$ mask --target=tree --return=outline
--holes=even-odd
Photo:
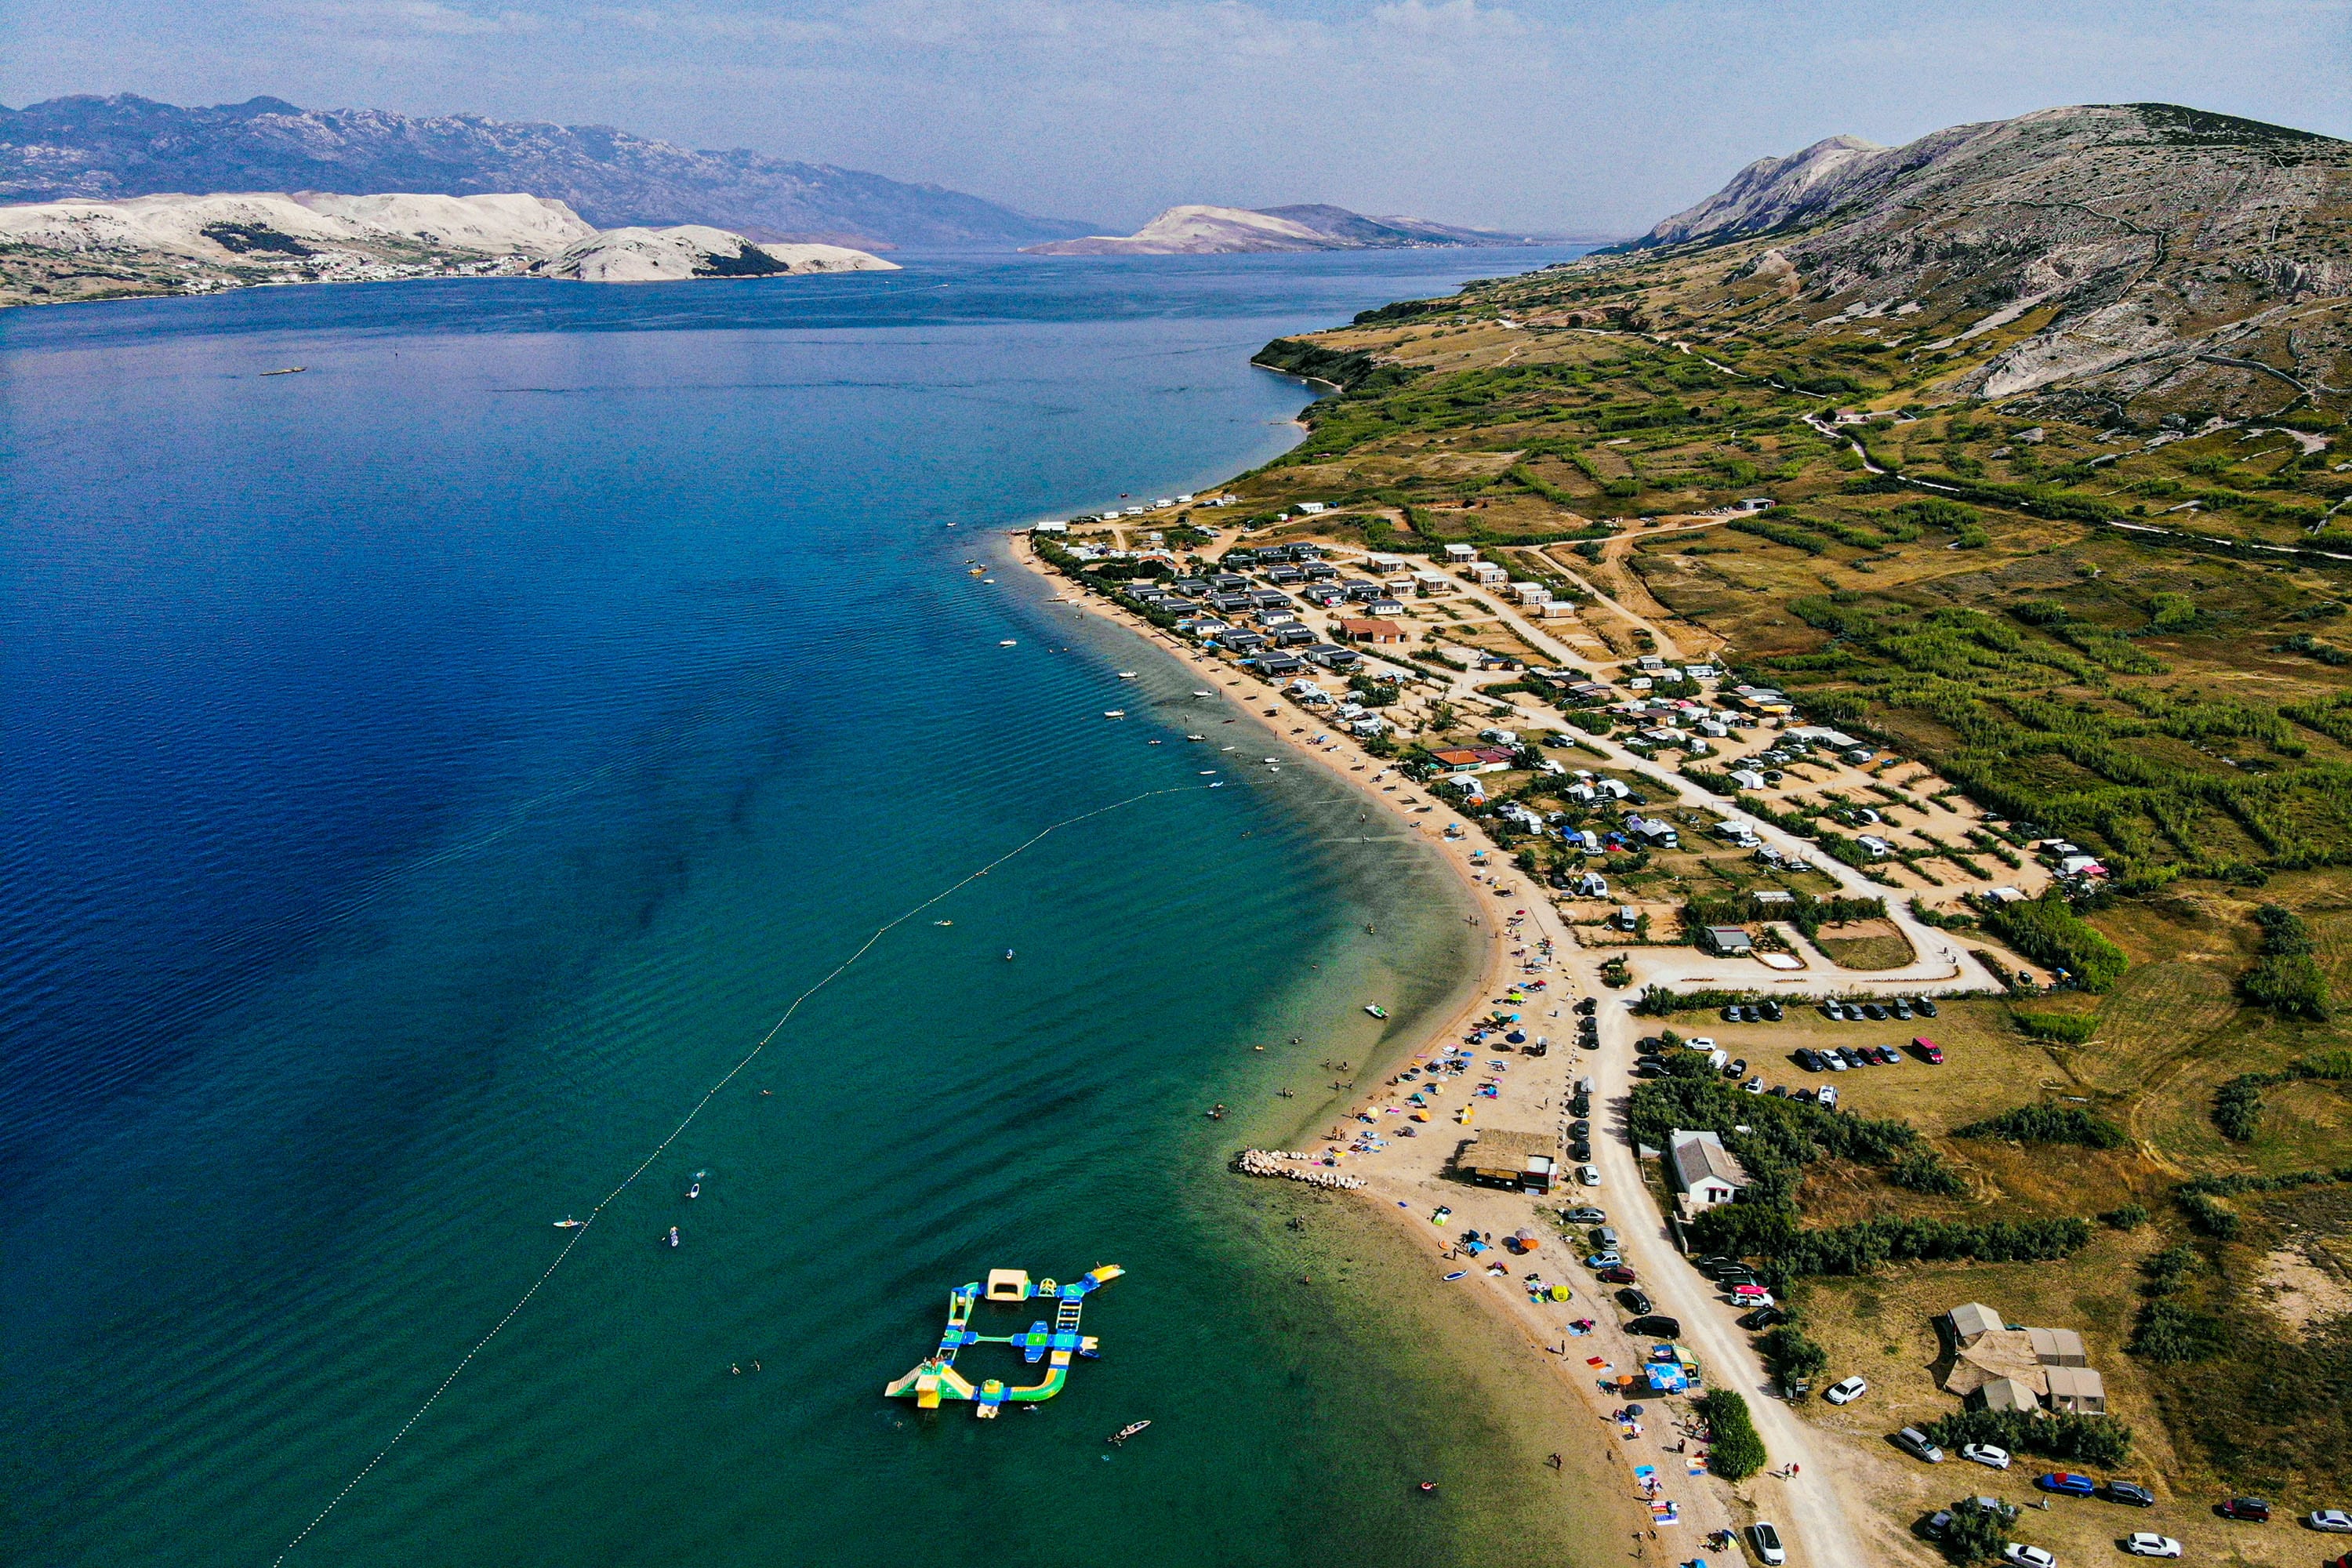
[[[1697,1402],[1697,1408],[1712,1430],[1708,1459],[1710,1470],[1732,1481],[1741,1480],[1761,1469],[1768,1457],[1760,1435],[1757,1432],[1745,1398],[1734,1389],[1712,1389]]]

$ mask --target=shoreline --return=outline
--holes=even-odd
[[[1554,1368],[1559,1382],[1538,1404],[1545,1430],[1590,1426],[1591,1444],[1561,1453],[1560,1477],[1579,1476],[1595,1487],[1581,1499],[1606,1527],[1601,1531],[1634,1562],[1682,1562],[1701,1546],[1697,1534],[1670,1540],[1659,1535],[1631,1474],[1632,1465],[1659,1463],[1648,1446],[1611,1428],[1616,1398],[1603,1395],[1564,1347],[1611,1346],[1611,1364],[1641,1364],[1604,1309],[1591,1335],[1569,1339],[1537,1309],[1503,1291],[1472,1288],[1481,1320]],[[1404,1034],[1357,1073],[1355,1087],[1334,1109],[1296,1125],[1298,1147],[1323,1148],[1359,1114],[1373,1114],[1383,1099],[1394,1097],[1395,1074],[1434,1055],[1463,1036],[1509,984],[1509,928],[1490,917],[1496,897],[1468,857],[1480,849],[1468,838],[1452,841],[1424,829],[1419,815],[1406,807],[1402,784],[1392,795],[1377,787],[1376,760],[1356,748],[1325,750],[1306,743],[1267,722],[1267,734],[1292,756],[1307,758],[1389,814],[1448,869],[1478,926],[1480,956],[1457,1001],[1434,1011],[1431,1026]],[[1441,1269],[1446,1255],[1427,1226],[1432,1203],[1470,1210],[1484,1199],[1526,1199],[1455,1181],[1445,1173],[1454,1142],[1432,1125],[1432,1134],[1409,1145],[1413,1165],[1397,1171],[1407,1152],[1393,1150],[1376,1165],[1359,1158],[1347,1172],[1368,1179],[1363,1189],[1329,1194],[1382,1217],[1380,1228]],[[1112,601],[1074,596],[1081,591],[1036,555],[1024,531],[1007,534],[1013,563],[1042,578],[1061,603],[1139,637],[1219,687],[1221,695],[1281,700],[1274,688],[1265,688]],[[1583,1065],[1563,1041],[1533,1075],[1555,1081],[1541,1097],[1543,1114],[1562,1115],[1570,1080]],[[1563,1278],[1570,1241],[1550,1232],[1537,1263],[1549,1279]],[[1657,1464],[1668,1495],[1688,1499],[1705,1478],[1665,1475],[1667,1465]],[[1578,1189],[1570,1184],[1550,1195],[1555,1206],[1574,1206]],[[1472,1282],[1443,1283],[1433,1274],[1433,1289],[1450,1291]],[[1499,1222],[1481,1228],[1506,1235],[1516,1224]],[[1556,941],[1560,956],[1577,951],[1569,938]],[[1586,1311],[1582,1287],[1569,1310]],[[1319,1131],[1316,1124],[1335,1118],[1331,1135]],[[1532,905],[1550,913],[1548,901],[1538,896]],[[1684,1529],[1696,1522],[1685,1510]],[[1641,1448],[1631,1459],[1622,1449]]]

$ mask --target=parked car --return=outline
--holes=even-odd
[[[1737,1005],[1727,1005],[1721,1008],[1719,1015],[1723,1021],[1736,1023],[1741,1021],[1740,1010]]]
[[[2182,1545],[2178,1540],[2152,1532],[2134,1532],[2125,1540],[2125,1550],[2130,1554],[2146,1557],[2177,1559],[2182,1557]]]
[[[1819,1092],[1819,1103],[1826,1108],[1834,1110],[1839,1102],[1839,1092],[1834,1086],[1825,1086]]]
[[[1938,1510],[1927,1516],[1918,1523],[1917,1528],[1920,1533],[1931,1540],[1942,1540],[1948,1533],[1953,1522],[1954,1516],[1948,1510]]]
[[[1600,1208],[1588,1205],[1570,1208],[1563,1212],[1563,1218],[1572,1223],[1591,1225],[1604,1223],[1608,1217],[1605,1211]]]
[[[2043,1548],[2013,1542],[2004,1544],[2001,1554],[2002,1560],[2020,1568],[2055,1568],[2057,1560],[2053,1554]]]
[[[1620,1238],[1614,1228],[1605,1224],[1598,1224],[1589,1233],[1591,1241],[1599,1250],[1613,1252],[1619,1249]],[[1583,1135],[1580,1130],[1576,1135],[1580,1137]],[[1581,1128],[1583,1124],[1579,1122],[1578,1127]]]
[[[1712,1275],[1721,1271],[1743,1270],[1748,1267],[1738,1259],[1722,1255],[1706,1255],[1692,1260],[1693,1267],[1704,1274]]]
[[[1912,1000],[1913,1009],[1922,1016],[1932,1019],[1937,1016],[1936,1004],[1925,997],[1918,997]]]
[[[2008,1451],[1999,1447],[1988,1444],[1969,1443],[1962,1446],[1959,1451],[1963,1458],[1998,1469],[2005,1470],[2011,1467],[2011,1458]]]
[[[1784,1020],[1784,1012],[1781,1005],[1775,1001],[1768,1000],[1759,1005],[1764,1020],[1777,1023]]]
[[[1597,1186],[1602,1184],[1601,1173],[1596,1165],[1588,1163],[1578,1166],[1578,1178],[1580,1184],[1589,1186]]]
[[[1941,1065],[1944,1061],[1944,1054],[1940,1047],[1933,1040],[1923,1037],[1915,1037],[1911,1043],[1914,1049],[1930,1065]]]
[[[1909,1021],[1914,1015],[1907,1001],[1897,997],[1891,1009],[1893,1016],[1897,1020]]]
[[[1750,1542],[1760,1563],[1769,1565],[1785,1564],[1788,1561],[1787,1552],[1775,1526],[1768,1521],[1759,1521],[1748,1528]]]
[[[1842,1005],[1835,1002],[1825,1002],[1821,1005],[1821,1008],[1825,1017],[1832,1021],[1843,1021],[1844,1012]]]
[[[2315,1511],[2307,1516],[2305,1521],[2307,1527],[2315,1531],[2334,1533],[2352,1533],[2352,1511],[2332,1509]]]
[[[1678,1319],[1664,1315],[1652,1315],[1629,1321],[1625,1326],[1625,1331],[1631,1334],[1670,1340],[1679,1339],[1683,1329]]]
[[[1789,1321],[1789,1314],[1777,1307],[1761,1307],[1742,1315],[1737,1320],[1738,1325],[1748,1331],[1757,1331]]]
[[[1603,1250],[1589,1256],[1584,1260],[1588,1268],[1601,1269],[1618,1266],[1622,1261],[1621,1254],[1614,1250]]]
[[[2039,1489],[2054,1494],[2080,1497],[2091,1497],[2096,1494],[2097,1484],[2091,1477],[2074,1472],[2058,1471],[2037,1477],[2033,1484]]]
[[[2105,1484],[2103,1495],[2110,1501],[2135,1507],[2154,1507],[2157,1500],[2150,1489],[2136,1482],[2111,1479]]]
[[[1735,1306],[1752,1307],[1777,1305],[1776,1301],[1770,1292],[1759,1283],[1737,1283],[1727,1287]]]
[[[1809,1072],[1818,1072],[1822,1070],[1820,1059],[1816,1052],[1809,1047],[1801,1047],[1794,1054],[1794,1061],[1803,1070]]]
[[[1597,1275],[1600,1279],[1612,1284],[1633,1284],[1637,1282],[1638,1276],[1632,1268],[1620,1264],[1601,1269]]]
[[[1823,1393],[1823,1398],[1830,1404],[1842,1405],[1858,1398],[1869,1389],[1865,1380],[1859,1376],[1850,1376],[1833,1384]]]
[[[1925,1462],[1935,1464],[1943,1463],[1945,1457],[1943,1450],[1916,1427],[1906,1426],[1896,1433],[1894,1439],[1897,1445]]]
[[[1616,1293],[1619,1300],[1628,1310],[1639,1316],[1648,1316],[1654,1310],[1654,1303],[1639,1287],[1626,1287]]]
[[[2251,1497],[2240,1497],[2231,1499],[2218,1506],[2217,1511],[2224,1518],[2251,1522],[2268,1522],[2272,1513],[2271,1506],[2265,1500]]]
[[[1863,1004],[1862,1011],[1864,1018],[1874,1022],[1886,1021],[1888,1015],[1884,1007],[1874,1003]]]
[[[1743,1082],[1740,1087],[1744,1092],[1753,1095],[1761,1095],[1765,1089],[1765,1082],[1760,1074]]]

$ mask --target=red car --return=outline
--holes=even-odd
[[[1939,1046],[1930,1039],[1921,1037],[1915,1037],[1911,1043],[1914,1048],[1919,1052],[1929,1064],[1941,1065],[1944,1061],[1944,1055]]]
[[[1611,1284],[1630,1285],[1637,1282],[1637,1276],[1634,1270],[1622,1265],[1616,1265],[1601,1271],[1598,1278]]]
[[[2244,1521],[2267,1522],[2271,1517],[2271,1506],[2265,1500],[2249,1497],[2240,1497],[2231,1499],[2217,1507],[2217,1510],[2222,1517]]]

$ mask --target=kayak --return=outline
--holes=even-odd
[[[1467,1271],[1461,1271],[1457,1270],[1446,1274],[1444,1278],[1448,1282],[1459,1280],[1466,1277]]]

